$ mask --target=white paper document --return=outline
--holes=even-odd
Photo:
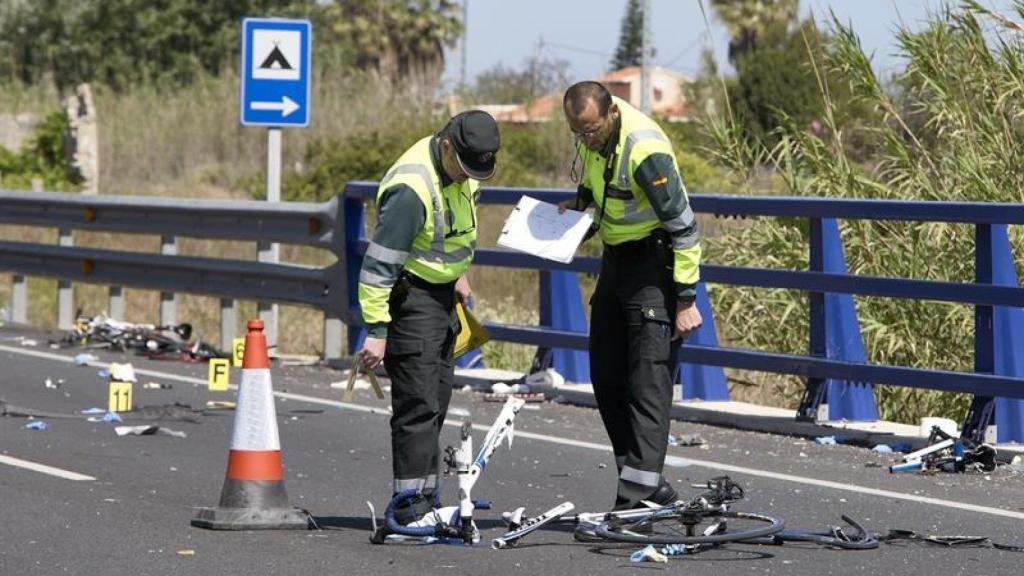
[[[543,202],[528,196],[523,196],[509,216],[497,241],[498,245],[524,252],[543,258],[563,263],[570,263],[592,222],[589,213],[571,210],[560,213],[556,205]]]

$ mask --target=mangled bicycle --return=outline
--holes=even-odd
[[[152,359],[170,359],[191,362],[200,362],[215,358],[229,358],[228,354],[201,339],[189,342],[193,331],[191,324],[185,323],[174,325],[137,324],[117,320],[103,315],[91,317],[83,316],[79,310],[75,325],[57,345],[83,347],[92,349],[105,348],[120,352],[131,351]]]
[[[455,473],[458,485],[459,503],[454,506],[442,506],[439,500],[444,485],[438,487],[433,509],[422,517],[408,524],[397,522],[395,511],[412,499],[419,497],[419,489],[410,489],[395,494],[385,510],[384,525],[378,527],[372,503],[366,502],[370,508],[373,527],[372,544],[382,544],[389,541],[418,540],[439,540],[451,543],[459,542],[469,545],[480,541],[480,534],[473,520],[473,510],[488,506],[472,499],[472,490],[495,450],[506,439],[510,447],[513,439],[515,418],[526,401],[516,398],[509,398],[489,430],[475,458],[472,453],[472,425],[468,422],[462,423],[460,448],[449,447],[446,451],[445,463],[447,467],[445,476]]]
[[[575,507],[568,501],[538,516],[523,519],[523,507],[505,515],[510,531],[492,541],[492,547],[498,549],[514,547],[528,534],[546,525],[558,523],[574,525],[575,539],[587,542],[610,542],[664,546],[663,551],[672,555],[689,554],[728,543],[743,543],[780,545],[786,542],[811,542],[832,547],[848,549],[863,549],[876,548],[879,542],[853,519],[843,516],[850,529],[835,526],[824,532],[787,530],[782,519],[768,515],[734,510],[731,506],[745,497],[744,489],[726,475],[709,480],[706,484],[695,486],[705,490],[692,499],[665,505],[646,503],[645,507],[628,510],[567,515]]]
[[[574,509],[572,502],[565,502],[535,517],[524,518],[524,506],[503,515],[509,531],[492,541],[492,548],[499,549],[516,547],[526,535],[552,524],[574,525],[576,539],[584,541],[668,546],[671,554],[688,554],[732,542],[779,545],[788,542],[811,542],[831,547],[849,549],[868,549],[878,547],[878,540],[848,516],[842,516],[849,528],[833,527],[823,532],[786,529],[782,519],[768,515],[734,510],[731,506],[745,497],[743,488],[727,476],[720,476],[696,487],[704,490],[693,499],[662,505],[645,502],[645,506],[637,509],[569,515]],[[420,494],[415,488],[394,494],[385,511],[383,526],[378,526],[373,504],[368,502],[374,531],[370,539],[373,544],[410,540],[470,544],[479,542],[480,534],[473,520],[473,510],[488,507],[472,499],[472,490],[495,450],[504,441],[512,442],[515,418],[525,401],[510,397],[489,430],[475,458],[472,454],[472,426],[468,421],[462,425],[460,447],[446,449],[446,477],[454,472],[458,481],[459,503],[454,506],[442,506],[440,501],[443,485],[435,492],[437,500],[430,512],[408,524],[398,522],[395,511]]]

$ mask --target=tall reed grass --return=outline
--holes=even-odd
[[[995,16],[975,2],[965,2],[961,7],[940,11],[919,33],[901,27],[896,35],[897,51],[908,62],[906,70],[887,84],[877,76],[853,29],[833,17],[825,60],[807,62],[817,75],[825,108],[823,135],[816,135],[784,117],[774,148],[743,135],[737,122],[727,117],[709,118],[705,125],[716,144],[708,151],[732,170],[748,173],[759,164],[769,164],[784,181],[789,194],[808,196],[1021,203],[1024,199],[1024,39],[1017,24]],[[973,363],[973,309],[965,305],[857,296],[856,304],[869,362],[969,371]],[[961,224],[842,221],[841,228],[850,274],[858,274],[959,282],[974,281],[973,229]],[[713,304],[725,339],[750,347],[800,353],[806,352],[807,330],[806,297],[799,293],[736,288],[713,290]],[[738,233],[718,238],[708,250],[711,258],[723,264],[801,269],[807,266],[807,224],[784,219],[760,219]],[[970,397],[911,388],[882,386],[876,391],[882,417],[911,423],[928,414],[963,418]],[[848,83],[854,99],[843,103],[833,98],[825,78],[838,77]],[[794,406],[802,389],[792,381],[778,389],[780,403]],[[1018,226],[1010,229],[1019,275],[1023,265],[1024,239]],[[860,163],[851,142],[870,142],[878,152],[869,163]],[[866,106],[870,113],[847,124],[838,124],[844,106]],[[1024,2],[1013,2],[1018,18],[1024,19]]]

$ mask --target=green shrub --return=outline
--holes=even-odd
[[[41,179],[46,190],[76,191],[81,179],[70,171],[66,161],[65,136],[68,127],[66,116],[62,112],[56,111],[50,113],[36,126],[32,137],[17,155],[0,146],[0,185],[10,188],[23,189],[31,189],[33,180]]]

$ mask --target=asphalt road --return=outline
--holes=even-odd
[[[350,405],[328,383],[342,379],[340,373],[323,368],[287,367],[273,369],[277,413],[286,467],[286,486],[293,505],[310,511],[321,530],[303,531],[216,532],[189,526],[196,507],[216,505],[223,482],[234,412],[204,412],[197,423],[167,420],[156,424],[187,433],[186,439],[166,435],[117,437],[112,424],[75,418],[44,417],[49,429],[30,431],[23,417],[0,417],[0,575],[315,574],[584,574],[635,571],[670,571],[691,574],[1021,574],[1024,554],[991,549],[885,544],[873,551],[838,551],[803,544],[778,547],[732,544],[696,555],[672,558],[668,564],[630,563],[629,556],[638,546],[578,543],[561,528],[535,532],[516,549],[495,551],[487,543],[504,531],[499,512],[523,505],[533,514],[570,499],[581,510],[601,510],[614,498],[614,462],[595,410],[547,402],[520,412],[514,446],[497,450],[473,495],[494,501],[494,509],[477,513],[485,542],[474,547],[413,544],[371,545],[367,499],[381,512],[389,497],[390,467],[387,403],[362,390]],[[851,446],[821,446],[803,439],[676,422],[673,434],[699,433],[708,443],[702,447],[671,447],[667,475],[685,495],[697,492],[687,486],[724,473],[742,483],[748,497],[735,508],[783,517],[789,527],[824,529],[848,513],[879,534],[896,527],[927,534],[987,536],[1000,543],[1024,544],[1024,481],[1007,466],[991,474],[892,475],[884,468],[895,459]],[[0,399],[24,408],[68,414],[107,403],[107,387],[96,366],[74,366],[69,360],[78,350],[49,350],[45,335],[28,333],[40,346],[22,346],[14,338],[27,333],[0,328]],[[209,400],[234,400],[235,392],[211,392],[205,388],[206,366],[154,361],[100,352],[100,362],[132,361],[143,382],[171,383],[172,389],[135,389],[137,407],[183,403],[200,409]],[[451,406],[468,411],[478,428],[477,444],[500,407],[476,392],[456,391]],[[461,417],[451,415],[442,443],[456,444]],[[46,388],[45,378],[65,380],[59,388]],[[454,502],[454,486],[448,487],[446,502]],[[34,471],[33,463],[60,470]],[[67,472],[93,478],[73,481]]]

